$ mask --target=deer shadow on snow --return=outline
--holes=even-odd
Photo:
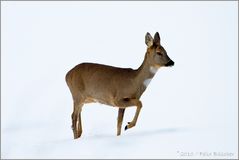
[[[184,129],[186,128],[157,128],[159,129],[148,130],[136,132],[132,133],[126,136],[136,136],[134,137],[141,136],[150,136],[162,134],[169,134],[178,133],[186,130]]]
[[[139,131],[125,134],[121,136],[117,137],[116,138],[114,134],[103,134],[105,133],[91,135],[91,136],[86,136],[85,138],[87,137],[87,139],[93,139],[108,138],[112,138],[123,139],[128,137],[132,138],[133,137],[137,138],[142,137],[147,137],[159,135],[170,134],[175,134],[187,131],[190,129],[186,128],[180,127],[182,128],[173,127],[175,128],[161,128],[149,130]]]

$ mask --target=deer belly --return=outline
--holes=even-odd
[[[91,85],[91,87],[87,88],[86,86],[87,94],[87,101],[88,103],[92,103],[96,102],[108,105],[115,106],[118,100],[126,98],[131,98],[135,97],[136,93],[135,95],[136,90],[129,86],[120,85],[122,86],[110,86],[104,85],[106,86],[98,85]]]

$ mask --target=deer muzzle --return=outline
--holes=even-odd
[[[164,66],[169,67],[170,67],[174,65],[174,61],[170,60],[166,63],[166,65]]]

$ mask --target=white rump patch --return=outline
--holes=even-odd
[[[147,87],[151,81],[153,79],[151,78],[147,79],[143,82],[143,83],[145,87]]]
[[[150,72],[153,74],[155,74],[158,70],[158,68],[156,67],[151,66],[150,68]]]
[[[92,100],[96,103],[98,103],[100,102],[96,99],[94,99]]]

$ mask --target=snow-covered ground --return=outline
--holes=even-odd
[[[2,42],[1,59],[1,158],[185,158],[238,158],[238,152],[238,29],[237,2],[103,2],[6,2],[1,2],[1,38]],[[65,73],[80,62],[94,62],[123,67],[137,68],[142,62],[146,48],[144,37],[146,32],[155,33],[157,30],[160,34],[162,43],[169,55],[175,62],[175,67],[160,69],[141,98],[143,105],[136,127],[122,132],[122,136],[116,137],[117,109],[112,107],[99,104],[89,104],[84,106],[82,115],[83,127],[83,133],[80,139],[74,140],[71,128],[72,99],[65,82]],[[135,108],[126,109],[123,126],[134,117]]]

